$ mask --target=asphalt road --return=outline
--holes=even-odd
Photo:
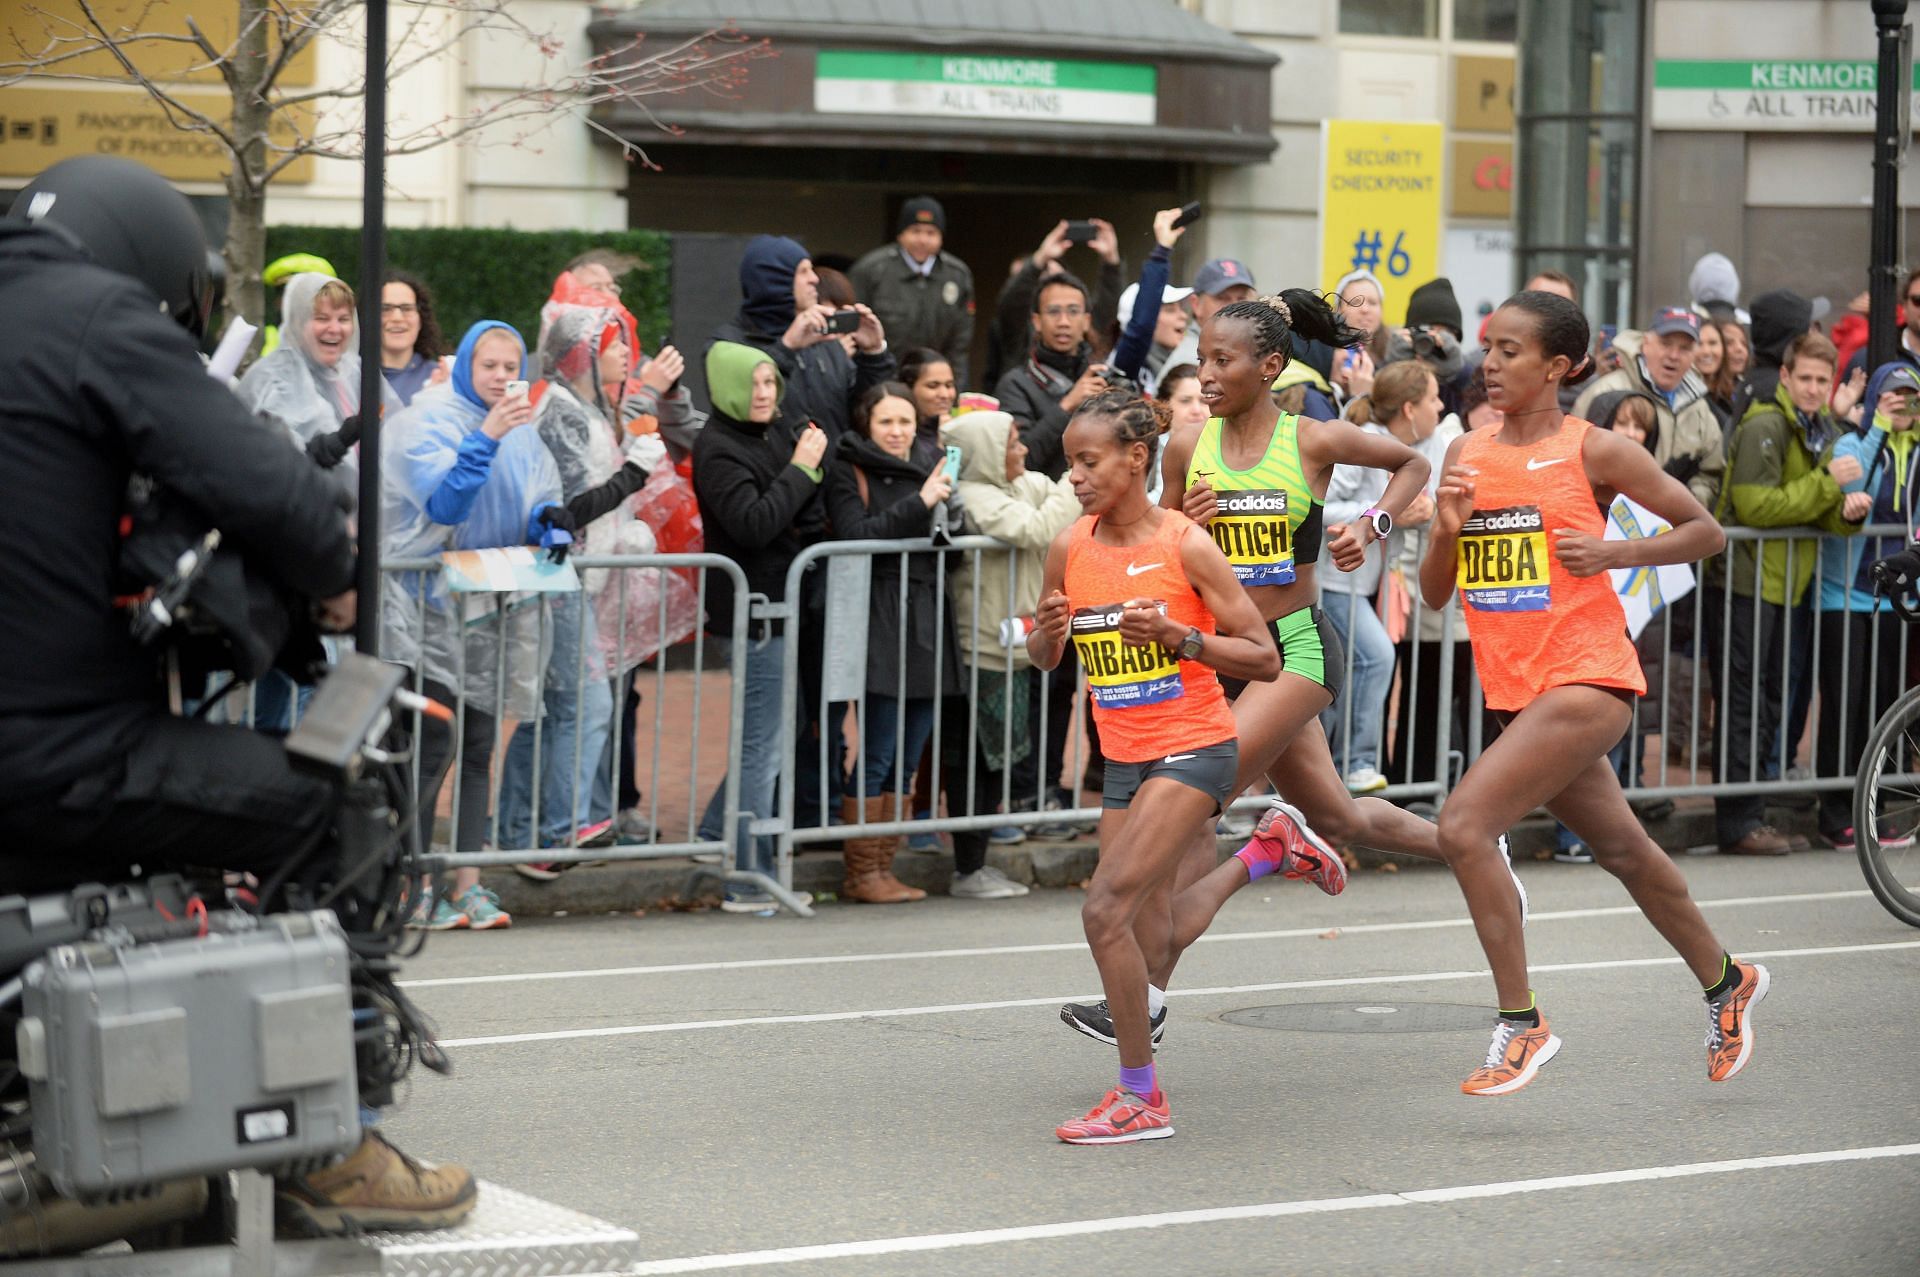
[[[1703,1004],[1686,971],[1602,871],[1546,863],[1521,866],[1535,909],[1528,936],[1539,1000],[1566,1046],[1528,1090],[1499,1100],[1462,1097],[1456,1086],[1486,1050],[1491,985],[1452,879],[1438,870],[1361,874],[1337,900],[1295,882],[1241,893],[1180,968],[1160,1062],[1178,1133],[1170,1140],[1105,1148],[1058,1144],[1052,1126],[1085,1110],[1113,1082],[1115,1053],[1062,1027],[1056,1004],[1099,992],[1079,931],[1077,892],[1043,890],[1017,902],[821,907],[815,920],[678,915],[543,919],[505,933],[437,935],[406,973],[457,1060],[452,1080],[421,1074],[387,1128],[404,1147],[637,1230],[655,1271],[857,1274],[1624,1273],[1920,1274],[1920,933],[1896,922],[1867,895],[1852,856],[1812,852],[1776,861],[1687,858],[1680,863],[1726,946],[1769,965],[1774,985],[1757,1018],[1756,1062],[1729,1084],[1705,1080]]]

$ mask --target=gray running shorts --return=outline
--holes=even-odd
[[[1180,752],[1162,758],[1133,763],[1107,760],[1105,764],[1102,804],[1105,809],[1126,809],[1145,780],[1164,776],[1201,791],[1214,799],[1216,815],[1233,794],[1237,777],[1238,755],[1237,739]]]

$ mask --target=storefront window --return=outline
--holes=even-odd
[[[1628,323],[1634,309],[1633,278],[1640,174],[1642,25],[1640,0],[1522,0],[1519,9],[1519,92],[1516,208],[1518,273],[1521,280],[1547,267],[1563,271],[1581,283],[1581,302],[1591,318],[1600,323]]]
[[[1463,40],[1511,43],[1516,40],[1520,0],[1454,0],[1453,15],[1453,39]]]
[[[1432,39],[1438,37],[1438,0],[1340,0],[1339,29],[1342,34],[1385,36]]]

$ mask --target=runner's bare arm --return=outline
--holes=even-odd
[[[1423,492],[1431,469],[1425,459],[1395,438],[1367,432],[1345,421],[1333,422],[1314,421],[1301,435],[1303,465],[1314,475],[1315,494],[1323,498],[1335,464],[1345,464],[1389,471],[1392,476],[1376,507],[1397,519],[1408,504]],[[1331,524],[1326,528],[1328,553],[1337,569],[1351,572],[1362,565],[1368,547],[1379,539],[1371,520],[1356,520],[1347,524]]]
[[[1455,591],[1457,539],[1461,528],[1473,507],[1475,469],[1458,463],[1467,436],[1462,435],[1450,444],[1443,462],[1442,477],[1435,494],[1436,514],[1430,525],[1428,546],[1420,568],[1419,580],[1423,601],[1427,607],[1436,611],[1444,607]]]
[[[1199,437],[1199,430],[1191,427],[1175,427],[1168,432],[1161,452],[1162,488],[1160,503],[1164,508],[1181,509],[1185,494],[1187,469]]]
[[[1070,634],[1071,606],[1063,590],[1067,548],[1072,530],[1071,526],[1057,537],[1049,548],[1043,579],[1042,597],[1036,609],[1034,628],[1027,638],[1028,653],[1035,666],[1044,671],[1052,671],[1058,666]]]
[[[1235,576],[1231,565],[1208,534],[1196,527],[1188,530],[1181,540],[1181,561],[1187,576],[1215,619],[1216,634],[1205,641],[1199,659],[1222,675],[1252,681],[1272,681],[1282,669],[1279,654],[1255,604]],[[1187,632],[1170,621],[1168,625],[1180,631],[1170,646],[1176,648]]]
[[[1571,529],[1553,528],[1555,557],[1576,577],[1592,576],[1613,567],[1634,567],[1696,562],[1719,552],[1725,544],[1724,532],[1686,486],[1664,471],[1646,448],[1608,431],[1588,430],[1583,445],[1583,462],[1592,486],[1624,494],[1671,524],[1670,530],[1656,536],[1607,541]]]

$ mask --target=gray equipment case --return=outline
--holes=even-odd
[[[144,945],[62,944],[26,968],[18,1041],[20,1069],[30,1082],[34,1149],[39,1167],[63,1195],[95,1199],[178,1177],[254,1166],[283,1174],[314,1166],[352,1148],[360,1139],[347,945],[330,911],[253,918],[217,914],[227,928],[202,937]]]

